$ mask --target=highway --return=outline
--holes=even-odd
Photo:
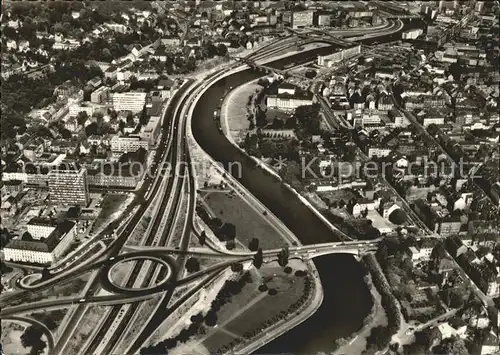
[[[173,130],[172,139],[172,149],[169,153],[167,158],[174,170],[173,175],[169,174],[167,186],[161,198],[161,203],[157,213],[153,220],[150,232],[144,244],[147,245],[157,245],[161,246],[165,245],[173,232],[178,214],[183,183],[186,175],[185,172],[186,167],[185,163],[187,154],[184,141],[184,134],[180,128],[182,109],[190,96],[186,95],[182,99],[176,108],[172,123]],[[102,323],[100,329],[92,342],[84,353],[93,354],[107,353],[127,325],[128,320],[133,316],[139,305],[135,304],[121,312],[123,306],[118,306],[113,308],[107,317],[106,321]],[[131,274],[125,286],[127,288],[133,287],[142,269],[144,262],[139,260],[135,265]],[[156,269],[156,265],[152,265],[149,269],[141,272],[145,272],[142,283],[138,284],[139,288],[147,287],[152,282],[156,282],[153,278]],[[104,267],[101,271],[101,286],[108,276],[109,267]],[[114,323],[120,313],[121,321],[111,329],[111,324]],[[160,226],[164,221],[164,214],[167,215],[165,224],[166,228],[162,231]],[[167,205],[174,206],[175,211],[172,214]],[[108,337],[104,336],[109,333],[112,334]]]
[[[72,269],[64,273],[59,273],[39,286],[31,287],[29,291],[5,294],[0,297],[1,304],[7,304],[10,299],[29,299],[31,292],[38,291],[43,291],[48,289],[58,282],[63,282],[68,279],[76,277],[83,274],[95,266],[85,266]],[[107,256],[110,257],[117,255],[133,230],[145,213],[153,199],[150,198],[140,205],[136,213],[129,219],[121,233],[117,237],[108,247]],[[166,153],[164,149],[159,149],[155,157],[152,166],[152,170],[153,174],[146,174],[144,180],[143,187],[144,191],[150,190],[153,197],[157,194],[160,187],[160,181],[158,177],[166,175],[166,168],[163,163],[166,159]],[[194,81],[192,80],[182,86],[174,96],[164,113],[162,129],[164,133],[161,137],[159,146],[165,148],[168,146],[167,141],[170,136],[170,131],[174,128],[171,124],[171,118],[173,115],[173,110],[178,106],[178,102],[182,95],[185,94],[189,86]],[[107,231],[95,238],[98,240],[102,238],[106,238]],[[157,171],[161,168],[161,171]]]
[[[121,249],[149,207],[152,202],[159,192],[161,184],[161,178],[167,175],[167,167],[165,163],[171,155],[171,148],[173,145],[170,138],[174,136],[173,134],[177,128],[172,124],[175,111],[182,103],[181,99],[187,91],[193,80],[189,80],[177,92],[164,112],[162,130],[163,133],[160,139],[159,146],[151,167],[153,174],[146,174],[142,187],[142,191],[145,191],[147,195],[145,202],[141,204],[138,210],[128,222],[120,235],[110,246],[109,251],[108,258],[118,255]],[[71,321],[66,328],[69,333],[73,332],[76,327],[81,315],[85,310],[85,306],[79,306],[75,311]],[[99,276],[92,284],[85,296],[92,295],[99,289],[100,285],[99,280]],[[69,334],[64,334],[60,336],[64,343],[57,350],[56,355],[64,349],[65,341],[69,338]],[[93,344],[90,346],[98,346]]]

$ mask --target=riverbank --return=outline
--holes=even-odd
[[[234,190],[240,197],[245,199],[248,203],[262,211],[266,211],[265,216],[269,223],[282,233],[283,239],[290,245],[294,244],[301,245],[300,241],[272,212],[268,212],[266,207],[257,199],[253,196],[230,174],[226,175],[223,167],[216,163],[211,156],[205,153],[194,137],[192,130],[192,123],[190,119],[187,122],[187,139],[190,152],[195,150],[198,159],[209,161],[211,165],[218,175],[223,177],[234,189]],[[321,282],[318,271],[315,265],[312,261],[304,262],[313,277],[314,285],[314,292],[313,296],[306,307],[295,316],[289,320],[273,326],[272,330],[268,332],[262,332],[263,337],[259,339],[252,339],[251,343],[238,350],[238,353],[245,354],[256,350],[277,337],[303,322],[316,312],[321,305],[324,296]],[[209,88],[209,87],[201,91],[200,95]],[[188,116],[192,117],[192,110]],[[200,181],[198,179],[196,185],[199,185]],[[197,100],[191,106],[194,107]]]
[[[238,118],[230,117],[229,112],[229,106],[234,105],[240,107],[240,103],[236,102],[233,98],[238,96],[241,98],[244,89],[246,85],[256,82],[258,78],[245,84],[233,90],[224,98],[221,107],[221,117],[220,119],[222,131],[230,143],[248,157],[256,162],[258,168],[260,168],[266,173],[270,175],[284,187],[294,194],[296,198],[319,218],[336,236],[339,240],[346,239],[352,240],[353,239],[346,235],[328,220],[306,196],[304,196],[289,184],[284,182],[280,175],[271,167],[261,159],[250,155],[242,148],[239,145],[235,140],[232,131],[240,131],[233,126],[233,124],[241,126],[241,122]],[[243,87],[242,91],[238,90]]]
[[[346,354],[353,355],[361,355],[366,348],[367,344],[367,339],[371,333],[372,329],[378,326],[387,327],[387,318],[386,313],[381,303],[381,296],[373,283],[371,275],[367,274],[365,278],[366,284],[368,285],[373,300],[373,304],[371,312],[363,321],[363,327],[350,338],[345,340],[346,345],[337,344],[341,347],[335,351],[334,355]]]

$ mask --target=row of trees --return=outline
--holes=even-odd
[[[372,329],[370,334],[367,338],[367,347],[363,353],[364,354],[374,354],[378,351],[382,350],[389,345],[392,335],[398,331],[400,326],[401,321],[398,302],[392,292],[391,288],[386,279],[374,255],[368,253],[363,259],[364,263],[372,275],[372,279],[375,286],[381,295],[381,302],[382,306],[386,312],[388,322],[388,326],[378,326]]]
[[[310,297],[314,285],[310,277],[305,277],[304,282],[304,289],[301,297],[288,308],[283,310],[276,314],[271,318],[267,319],[264,321],[254,329],[246,332],[242,334],[242,338],[235,339],[230,343],[226,344],[217,350],[216,353],[225,353],[235,348],[239,344],[246,340],[247,341],[257,336],[262,333],[262,331],[287,318],[289,315],[294,313],[304,306],[304,305]],[[276,294],[276,290],[271,293],[272,288],[261,292],[270,292],[270,294]],[[304,276],[306,275],[301,273],[300,275]]]
[[[153,346],[140,349],[140,354],[146,355],[159,354],[163,355],[168,354],[168,351],[174,348],[181,343],[185,343],[195,335],[204,332],[203,324],[204,322],[206,326],[213,327],[217,325],[217,313],[222,306],[230,302],[233,296],[240,293],[245,285],[252,282],[251,276],[247,271],[237,280],[228,280],[224,285],[211,305],[210,309],[204,317],[202,313],[191,316],[191,324],[180,332],[177,336],[165,340]]]

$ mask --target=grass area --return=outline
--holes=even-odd
[[[281,313],[283,311],[287,311],[291,305],[295,303],[303,293],[304,285],[304,278],[297,278],[294,276],[288,276],[296,279],[291,288],[285,292],[281,292],[274,296],[267,295],[247,310],[226,325],[225,328],[234,333],[242,336],[245,332],[260,328],[267,328],[264,325],[266,321]]]
[[[180,246],[182,235],[184,230],[185,218],[187,214],[188,205],[188,201],[189,195],[188,198],[181,199],[181,205],[179,206],[178,215],[179,217],[176,222],[172,229],[172,232],[168,239],[167,246],[173,248]],[[167,230],[171,226],[164,226]]]
[[[262,293],[258,289],[260,282],[259,278],[255,272],[251,272],[251,275],[254,282],[246,285],[241,293],[237,295],[233,296],[232,301],[226,304],[217,312],[217,316],[219,320],[219,323],[223,323],[233,317],[235,313],[243,307],[248,304],[254,299]]]
[[[258,270],[254,269],[250,270],[253,282],[246,284],[240,293],[232,296],[231,301],[223,305],[217,312],[218,328],[206,328],[207,336],[200,332],[197,338],[210,353],[215,353],[236,338],[240,338],[247,332],[258,329],[264,330],[272,324],[266,323],[276,315],[286,311],[303,295],[304,287],[304,278],[297,277],[292,274],[286,274],[276,263],[264,266]],[[264,283],[270,288],[275,287],[278,291],[278,295],[270,296],[266,292],[262,292],[257,288]]]
[[[356,197],[356,196],[352,191],[346,190],[336,190],[338,191],[334,191],[316,192],[316,193],[322,200],[331,202],[335,201],[338,202],[343,199],[346,203],[351,199]]]
[[[133,267],[137,262],[135,261],[125,261],[127,262],[120,263],[114,267],[110,270],[110,279],[116,284],[121,286],[125,286],[126,282],[126,278],[128,274],[129,274]]]
[[[204,340],[202,344],[207,348],[210,354],[218,354],[217,350],[221,348],[225,345],[228,344],[234,340],[235,338],[231,335],[225,332],[221,331],[214,332],[211,336]]]
[[[101,206],[101,210],[91,229],[91,233],[96,231],[110,221],[113,214],[119,210],[127,199],[128,196],[124,194],[109,194],[104,197]]]
[[[141,219],[132,233],[127,240],[126,245],[136,246],[140,245],[141,242],[147,230],[148,226],[151,221],[152,217],[151,216],[152,213],[149,209],[148,211]]]
[[[237,195],[233,193],[215,192],[211,192],[203,195],[206,202],[210,207],[216,217],[220,218],[225,223],[231,223],[235,225],[236,229],[236,238],[247,247],[251,240],[255,237],[259,239],[261,248],[266,249],[270,249],[283,247],[286,243],[282,238],[279,232],[270,225],[265,218]]]
[[[20,340],[21,336],[24,332],[25,326],[19,324],[8,320],[1,320],[1,338],[2,352],[5,354],[27,353],[28,352],[22,345]]]
[[[142,327],[154,311],[163,295],[157,294],[152,298],[141,302],[141,305],[136,313],[137,315],[133,320],[133,325],[129,327],[126,331],[123,341],[119,343],[115,349],[115,354],[125,354],[126,349],[130,344],[130,340],[135,338],[139,333],[141,331]]]
[[[31,317],[37,320],[46,325],[49,330],[53,331],[58,328],[59,325],[64,318],[67,312],[67,309],[62,309],[60,310],[48,311],[44,311],[30,314],[30,318]]]
[[[76,279],[67,281],[54,286],[45,291],[41,292],[36,292],[30,293],[29,300],[23,299],[9,301],[9,306],[13,306],[18,305],[22,303],[28,303],[35,302],[43,300],[48,300],[55,299],[61,297],[75,296],[79,295],[84,288],[87,283],[91,273],[90,272]]]
[[[78,325],[67,344],[65,348],[65,354],[77,354],[81,352],[81,348],[95,329],[99,323],[101,319],[106,313],[107,309],[111,306],[90,306],[86,311]]]
[[[190,237],[188,245],[188,249],[193,248],[203,247],[199,242],[199,240],[196,234],[192,232],[190,235]]]

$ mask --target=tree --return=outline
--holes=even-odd
[[[133,126],[134,124],[134,117],[132,112],[130,111],[128,111],[126,117],[127,125],[129,126]]]
[[[225,44],[221,43],[217,46],[217,54],[220,56],[226,56],[228,52],[228,50]]]
[[[440,349],[439,353],[444,354],[462,355],[466,355],[470,353],[469,352],[463,339],[462,339],[458,337],[454,336],[453,337],[445,339],[440,345],[439,347]]]
[[[253,265],[259,270],[263,263],[263,252],[261,248],[260,247],[254,256],[253,263]]]
[[[25,232],[22,236],[22,238],[21,239],[25,241],[32,241],[34,240],[32,236],[29,232]]]
[[[212,327],[216,325],[217,323],[217,316],[215,312],[211,310],[211,311],[208,312],[205,318],[205,324]]]
[[[267,292],[268,290],[268,289],[267,285],[263,284],[259,286],[258,289],[261,292]]]
[[[139,119],[139,123],[143,126],[145,126],[146,125],[148,121],[148,118],[146,106],[145,104],[141,112],[141,114]]]
[[[42,340],[43,332],[40,327],[34,326],[28,326],[25,330],[21,337],[21,344],[26,348],[31,346],[30,355],[37,355],[42,354],[46,347],[46,343]]]
[[[85,128],[85,133],[87,137],[89,137],[98,133],[98,129],[97,124],[96,122],[92,122],[87,126]]]
[[[83,126],[87,120],[88,119],[88,115],[86,111],[82,111],[77,114],[77,121],[78,125]]]
[[[196,272],[200,270],[200,266],[199,261],[195,258],[191,257],[193,258],[189,258],[186,262],[186,264],[185,266],[187,271],[191,273],[194,272]]]
[[[278,294],[277,290],[273,288],[272,288],[268,290],[268,294],[272,296],[274,296]]]
[[[69,130],[64,128],[60,131],[61,137],[68,140],[71,139],[72,135],[71,131],[69,131]]]
[[[315,70],[308,70],[307,72],[306,70],[305,76],[310,79],[314,79],[312,78],[316,77],[317,73]]]
[[[190,319],[192,323],[200,324],[203,320],[204,319],[202,315],[203,314],[198,313],[198,314],[191,316]]]
[[[47,267],[44,267],[42,270],[42,278],[43,280],[47,280],[51,276]]]
[[[278,261],[279,265],[284,267],[288,264],[289,252],[288,247],[284,247],[278,254]]]
[[[390,214],[388,218],[391,223],[398,225],[400,225],[404,224],[407,220],[407,216],[405,212],[400,208],[396,209]]]
[[[288,274],[291,274],[293,270],[291,267],[288,266],[284,268],[284,272]]]
[[[236,246],[235,241],[233,240],[229,240],[226,242],[226,246],[227,250],[233,250]]]
[[[235,263],[231,265],[231,270],[234,272],[239,273],[239,272],[243,271],[243,265],[240,263]]]
[[[119,130],[123,135],[125,131],[125,129],[126,124],[123,120],[119,120]]]
[[[205,245],[206,241],[206,232],[204,231],[202,231],[199,237],[199,241],[201,246]]]
[[[257,251],[259,247],[259,239],[255,238],[252,238],[252,239],[249,244],[249,249],[252,251]]]

